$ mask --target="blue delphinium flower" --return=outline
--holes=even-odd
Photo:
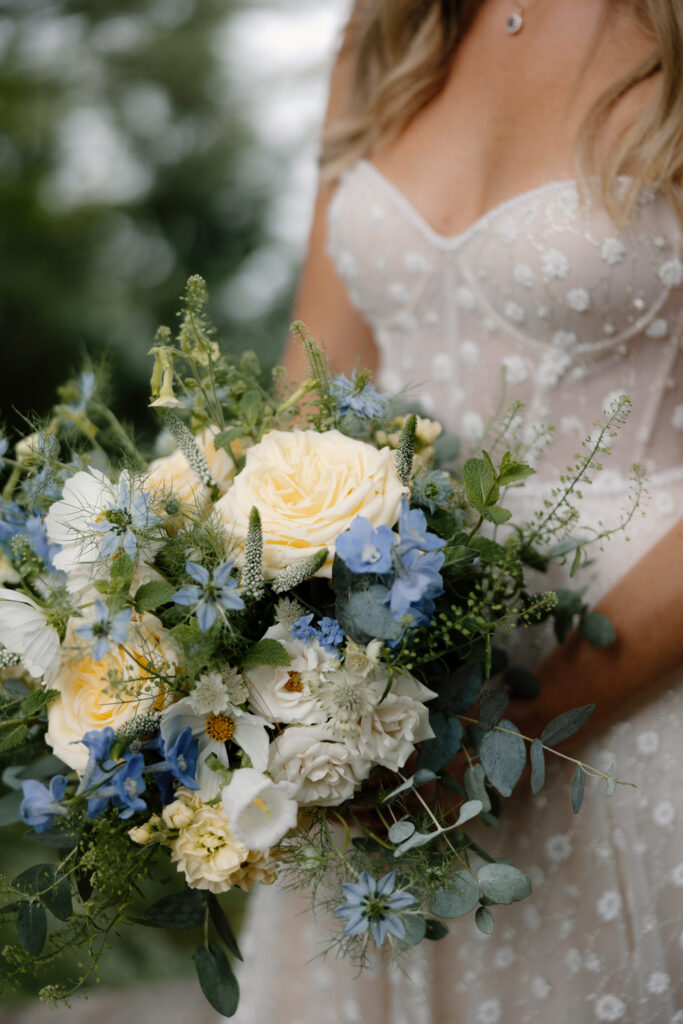
[[[223,615],[225,610],[239,610],[244,608],[244,602],[237,592],[238,581],[231,576],[233,565],[232,561],[227,561],[218,566],[211,575],[205,567],[188,560],[186,564],[186,572],[196,583],[183,586],[173,595],[173,601],[178,605],[194,607],[200,630],[207,631],[213,626],[219,613]]]
[[[420,509],[410,509],[407,499],[403,497],[401,505],[398,530],[400,537],[400,543],[397,550],[400,555],[414,549],[425,552],[437,550],[444,547],[446,541],[434,533],[428,531],[425,513]]]
[[[137,547],[136,530],[144,530],[158,523],[158,517],[150,509],[151,495],[141,490],[131,500],[131,494],[128,474],[123,472],[119,481],[118,503],[110,505],[108,509],[99,514],[93,525],[96,531],[102,535],[99,551],[101,558],[117,555],[122,549],[130,558],[135,558]]]
[[[419,903],[418,899],[412,894],[403,890],[395,891],[396,871],[392,871],[377,880],[366,871],[362,871],[358,883],[342,883],[341,888],[347,901],[335,908],[335,914],[346,922],[343,935],[350,937],[360,935],[369,930],[377,945],[381,946],[388,933],[401,940],[406,935],[405,926],[398,913]]]
[[[336,552],[352,572],[358,574],[368,572],[382,574],[392,570],[392,549],[397,539],[389,526],[382,525],[375,529],[369,519],[358,515],[346,531],[336,539]]]
[[[67,781],[66,776],[56,775],[50,780],[49,788],[37,780],[30,779],[22,782],[23,798],[20,807],[20,815],[24,822],[33,828],[38,834],[50,829],[56,816],[66,814],[67,810],[61,804],[66,789]]]
[[[126,752],[123,763],[113,776],[111,782],[112,790],[112,803],[119,811],[119,817],[125,819],[130,818],[134,812],[146,810],[146,803],[138,795],[146,789],[143,773],[145,766],[143,754]]]
[[[343,373],[336,375],[331,385],[331,394],[337,399],[337,407],[340,415],[352,413],[361,418],[371,419],[383,415],[388,402],[387,397],[382,395],[370,382],[365,374],[358,375],[354,370],[351,380]]]
[[[88,761],[77,790],[77,795],[89,790],[93,790],[93,794],[88,798],[87,813],[90,818],[96,817],[106,809],[109,799],[109,795],[104,795],[103,790],[97,788],[109,783],[116,763],[110,758],[110,752],[115,736],[114,730],[110,726],[100,730],[94,729],[88,731],[80,741],[71,741],[75,743],[81,743],[88,748]]]
[[[292,623],[291,631],[293,639],[299,640],[304,643],[308,643],[314,640],[320,640],[320,635],[318,629],[311,624],[314,617],[313,613],[301,616]]]
[[[98,597],[95,601],[95,621],[76,627],[75,632],[80,636],[93,642],[93,657],[96,662],[102,661],[110,649],[112,642],[118,646],[126,643],[133,610],[128,608],[121,611],[112,616],[106,604]]]
[[[165,764],[172,777],[189,789],[198,789],[199,787],[195,777],[199,747],[198,739],[192,735],[192,727],[188,726],[180,733],[171,747],[165,749]]]
[[[389,593],[390,611],[398,622],[405,616],[420,610],[420,603],[425,600],[430,600],[443,592],[443,582],[440,571],[445,559],[443,552],[434,551],[423,554],[416,548],[411,548],[395,561],[395,578]]]
[[[344,641],[345,637],[345,633],[336,619],[327,616],[320,619],[318,627],[319,633],[319,642],[324,649],[331,653],[337,653],[337,649]]]

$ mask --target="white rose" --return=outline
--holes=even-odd
[[[391,690],[381,703],[377,703],[373,710],[361,719],[359,737],[355,742],[360,757],[395,771],[402,767],[413,752],[416,743],[433,738],[434,734],[429,724],[429,714],[424,702],[434,698],[438,695],[407,673],[395,676]],[[374,675],[371,685],[379,702],[386,688],[388,676],[384,673]]]
[[[295,786],[283,781],[276,783],[262,773],[252,768],[245,768],[235,771],[229,784],[223,788],[221,797],[223,808],[230,822],[233,834],[249,848],[258,851],[267,851],[278,843],[297,823],[298,805],[292,797]]]
[[[209,499],[209,489],[200,482],[191,468],[186,456],[178,449],[169,455],[155,460],[150,464],[145,481],[146,489],[159,488],[173,491],[174,495],[183,503],[207,503]],[[206,459],[214,479],[222,495],[227,491],[235,474],[235,464],[228,452],[224,449],[216,450],[213,442],[220,429],[215,426],[210,426],[195,438],[199,449]],[[242,444],[239,439],[232,442],[231,448],[238,458],[242,453]]]
[[[300,805],[335,806],[350,798],[359,784],[367,777],[371,766],[370,762],[346,744],[335,740],[323,726],[291,726],[283,731],[270,745],[269,773],[275,781],[287,781],[295,786],[294,797]]]
[[[267,630],[264,637],[278,640],[286,649],[290,657],[290,665],[286,667],[260,666],[247,670],[250,692],[249,703],[256,712],[270,722],[309,724],[320,724],[325,720],[325,715],[317,701],[304,694],[304,687],[301,679],[302,673],[310,671],[320,673],[338,667],[339,663],[337,656],[327,652],[315,639],[306,643],[292,637],[291,628],[278,622]]]
[[[250,510],[256,505],[261,516],[264,545],[264,573],[270,579],[280,570],[325,548],[329,549],[327,561],[316,575],[331,577],[335,540],[358,515],[368,518],[374,526],[393,525],[398,520],[401,498],[405,491],[396,471],[391,451],[387,448],[377,449],[372,445],[348,437],[336,430],[320,433],[310,430],[295,430],[291,432],[272,431],[247,453],[245,468],[236,476],[229,493],[215,505],[239,549],[243,547],[247,535]]]
[[[141,665],[151,662],[166,667],[175,654],[166,631],[156,617],[146,614],[140,617],[125,651],[120,647],[114,647],[99,663],[94,660],[90,646],[82,641],[73,631],[79,620],[70,621],[64,644],[64,656],[61,668],[51,686],[60,691],[60,697],[51,703],[48,710],[48,729],[44,738],[59,758],[76,771],[83,772],[88,760],[88,749],[80,742],[87,731],[110,726],[116,731],[137,713],[151,710],[160,699],[158,684]],[[134,689],[134,693],[127,692],[118,697],[109,692],[109,675],[110,671],[129,681],[126,687]]]

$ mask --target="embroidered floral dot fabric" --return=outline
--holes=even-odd
[[[555,423],[555,437],[536,458],[537,476],[513,499],[517,514],[536,508],[615,395],[629,393],[634,408],[582,505],[585,523],[608,522],[627,506],[629,468],[635,460],[646,466],[650,499],[628,528],[629,543],[619,534],[598,552],[584,578],[594,603],[674,524],[683,507],[683,234],[664,196],[645,194],[633,221],[622,231],[573,183],[555,183],[525,193],[493,210],[464,233],[448,239],[436,233],[402,195],[369,163],[361,160],[342,180],[329,211],[329,249],[351,298],[372,327],[381,354],[380,385],[391,393],[405,389],[474,451],[497,407],[518,398],[526,404],[519,435],[532,438],[543,421]],[[683,799],[681,745],[683,730],[683,666],[656,696],[582,749],[582,759],[604,769],[616,762],[619,777],[637,783],[638,789],[622,787],[608,800],[601,783],[588,784],[580,815],[573,815],[569,797],[571,769],[558,762],[537,798],[521,792],[508,807],[514,823],[481,836],[492,853],[509,858],[532,878],[533,896],[519,905],[496,908],[496,933],[486,937],[468,920],[454,920],[448,938],[413,949],[400,970],[379,965],[373,974],[358,976],[351,963],[319,956],[334,921],[312,920],[304,897],[266,888],[254,896],[246,938],[239,1024],[352,1024],[587,1024],[618,1021],[624,1024],[683,1024]],[[541,630],[515,651],[515,662],[534,666],[553,643],[551,635]],[[561,569],[549,585],[566,583]]]

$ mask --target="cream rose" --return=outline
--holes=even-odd
[[[87,731],[111,726],[116,731],[137,713],[150,710],[163,699],[156,683],[141,665],[150,662],[167,667],[176,654],[167,633],[156,617],[145,613],[134,627],[126,652],[120,647],[112,649],[100,663],[93,660],[91,649],[73,631],[79,620],[70,623],[64,643],[64,657],[60,670],[51,686],[60,691],[60,697],[50,704],[48,711],[48,729],[44,738],[56,755],[70,767],[82,773],[89,759],[87,748],[80,742]],[[118,697],[108,692],[110,671],[130,681],[128,685],[132,691]]]
[[[280,570],[324,548],[328,548],[328,559],[316,575],[331,577],[335,540],[358,515],[368,518],[374,526],[393,525],[398,519],[401,498],[405,490],[395,469],[392,452],[348,437],[336,430],[320,433],[310,430],[295,430],[291,432],[272,431],[247,453],[245,467],[236,477],[230,490],[215,506],[237,545],[237,558],[246,540],[250,510],[256,505],[261,516],[264,545],[264,574],[270,579]]]
[[[372,711],[361,719],[359,736],[355,742],[359,757],[366,758],[374,764],[379,764],[396,772],[404,765],[415,748],[415,744],[433,738],[434,734],[429,723],[429,712],[425,702],[434,699],[437,695],[408,673],[396,674],[390,692],[381,700],[388,682],[388,673],[376,672],[370,684],[377,702]]]
[[[360,753],[343,742],[337,741],[323,726],[289,726],[270,745],[269,775],[276,781],[287,781],[294,785],[294,798],[301,805],[335,806],[350,798],[357,787],[369,774],[371,764]]]
[[[155,460],[150,464],[145,483],[146,489],[157,488],[171,490],[179,500],[185,503],[198,502],[205,505],[209,499],[209,489],[200,482],[191,468],[186,456],[178,449],[169,455]],[[228,490],[235,473],[234,461],[225,449],[215,450],[214,439],[219,431],[218,427],[212,425],[195,438],[197,445],[206,459],[219,490],[222,495]],[[241,442],[237,440],[230,445],[237,458],[242,454]]]

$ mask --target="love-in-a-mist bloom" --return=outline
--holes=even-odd
[[[401,912],[418,904],[417,898],[407,891],[395,889],[397,872],[392,871],[377,880],[366,871],[362,871],[358,883],[343,883],[341,888],[346,898],[344,903],[335,908],[335,914],[346,922],[344,936],[357,936],[369,931],[378,946],[382,945],[388,933],[401,940],[406,933],[404,921],[400,917]]]

